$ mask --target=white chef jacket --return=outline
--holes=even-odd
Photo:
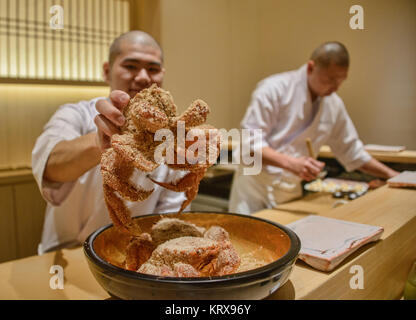
[[[38,254],[57,249],[81,244],[91,233],[100,227],[111,223],[104,200],[100,164],[93,168],[84,174],[75,181],[71,182],[59,183],[47,181],[43,176],[47,160],[52,150],[58,142],[65,140],[71,140],[97,130],[94,119],[98,113],[95,108],[96,101],[104,98],[96,98],[89,101],[84,101],[74,104],[67,104],[60,107],[45,126],[43,132],[37,140],[32,153],[32,166],[33,174],[43,197],[47,201],[47,205],[41,242],[38,247]],[[179,210],[182,203],[185,199],[184,194],[170,191],[152,183],[143,173],[136,170],[130,179],[146,190],[154,188],[154,192],[146,200],[139,202],[124,201],[134,216],[155,213],[175,212]],[[166,165],[162,165],[150,174],[154,179],[160,181],[169,181],[176,180],[182,173],[169,169]]]
[[[269,147],[278,152],[296,157],[309,156],[305,138],[311,138],[314,153],[318,154],[320,147],[325,144],[330,146],[333,153],[347,171],[352,171],[360,167],[371,159],[370,155],[366,152],[361,141],[340,97],[335,93],[322,98],[317,98],[313,103],[307,84],[307,65],[303,66],[297,70],[273,75],[260,82],[253,93],[250,105],[241,123],[242,129],[262,129],[262,147]],[[260,174],[256,176],[243,175],[241,167],[235,175],[231,192],[230,211],[233,212],[249,214],[261,209],[274,207],[278,204],[292,200],[302,195],[299,177],[281,168],[269,165],[264,165]]]

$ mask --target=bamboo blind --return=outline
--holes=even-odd
[[[58,107],[63,104],[108,95],[108,88],[104,86],[91,86],[91,84],[105,84],[102,80],[102,63],[107,60],[109,46],[112,40],[120,34],[129,30],[129,1],[121,0],[0,0],[0,166],[1,170],[31,167],[31,152],[37,137],[41,134],[43,127]],[[60,5],[63,9],[63,29],[53,29],[49,24],[54,15],[50,9],[55,5]]]
[[[107,58],[109,46],[112,40],[120,34],[129,30],[129,2],[124,0],[0,0],[0,78],[5,82],[10,79],[21,80],[33,79],[38,80],[51,80],[83,82],[102,82],[102,64]],[[53,17],[63,17],[63,29],[58,29],[51,27],[51,21],[56,21]],[[62,16],[56,11],[51,12],[51,8],[57,5],[62,6]]]

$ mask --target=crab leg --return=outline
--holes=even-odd
[[[128,181],[129,177],[135,168],[131,165],[124,163],[122,158],[111,148],[103,153],[101,161],[101,171],[103,179],[103,186],[104,198],[111,218],[115,226],[134,235],[139,235],[141,231],[138,225],[133,220],[127,207],[125,206],[123,201],[114,193],[117,192],[124,198],[132,201],[143,200],[149,197],[153,190],[144,190],[138,189]]]
[[[124,181],[119,178],[112,173],[103,169],[102,172],[103,179],[107,185],[118,192],[125,199],[131,201],[140,201],[144,200],[149,197],[153,190],[139,190],[133,185],[129,182]]]
[[[172,191],[178,192],[182,192],[187,190],[193,186],[195,185],[197,176],[195,173],[190,172],[180,179],[174,182],[167,183],[163,182],[159,182],[148,176],[149,179],[156,184],[160,185],[162,187]]]
[[[137,149],[133,147],[137,143],[132,135],[128,134],[120,135],[116,134],[112,136],[111,141],[113,149],[123,158],[127,161],[124,162],[132,163],[136,168],[146,172],[150,172],[156,169],[159,165],[159,164],[151,161],[144,157],[144,155]]]
[[[208,114],[210,110],[209,106],[202,100],[198,99],[193,102],[184,113],[177,117],[174,117],[171,122],[171,126],[176,127],[178,121],[184,121],[187,127],[191,127],[198,126],[205,123]]]
[[[105,201],[106,202],[110,217],[116,227],[133,235],[138,236],[142,233],[140,228],[138,224],[132,219],[128,210],[121,199],[117,196],[112,188],[105,184],[104,184],[103,188]]]
[[[128,180],[134,170],[133,166],[123,163],[121,158],[119,156],[114,150],[110,148],[103,154],[101,164],[101,171],[103,179],[104,184],[109,186],[118,192],[125,199],[132,201],[144,200],[149,197],[153,190],[146,190],[138,189],[132,184]]]
[[[127,247],[126,252],[125,266],[127,270],[137,271],[141,265],[147,261],[150,257],[155,247],[151,237],[148,233],[143,233],[137,237],[132,237]]]
[[[149,178],[151,181],[167,189],[172,191],[179,192],[185,191],[186,200],[182,204],[179,213],[181,213],[189,204],[196,196],[198,192],[199,181],[203,178],[206,171],[206,167],[193,172],[190,172],[182,178],[175,182],[171,183],[158,182],[150,177]]]
[[[161,110],[150,105],[147,101],[142,101],[144,102],[139,103],[135,110],[133,120],[137,127],[141,127],[153,133],[160,129],[168,126],[169,120],[166,114]]]
[[[197,185],[192,188],[188,189],[185,193],[186,199],[182,204],[180,209],[178,213],[180,213],[194,200],[197,195],[199,187]]]

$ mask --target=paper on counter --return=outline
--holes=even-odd
[[[387,180],[388,185],[392,187],[416,187],[416,171],[404,171],[402,172],[396,176]]]
[[[404,146],[391,146],[383,145],[371,144],[367,144],[363,147],[368,151],[384,152],[388,152],[395,153],[400,152],[406,149],[406,147]]]
[[[287,225],[290,228],[298,235],[301,241],[301,249],[298,258],[315,268],[324,271],[331,271],[345,259],[349,255],[365,244],[379,239],[384,229],[381,227],[362,224],[319,216],[311,215]]]

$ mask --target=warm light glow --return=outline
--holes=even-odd
[[[73,84],[75,85],[70,85],[64,84],[66,85],[44,84],[27,84],[21,83],[17,84],[11,83],[12,84],[4,83],[0,83],[0,94],[3,91],[13,91],[17,92],[19,90],[23,91],[28,90],[26,91],[33,90],[40,90],[47,91],[51,90],[55,92],[63,92],[78,91],[89,92],[97,94],[103,94],[107,95],[109,92],[109,87],[103,86],[89,86],[79,85]]]

